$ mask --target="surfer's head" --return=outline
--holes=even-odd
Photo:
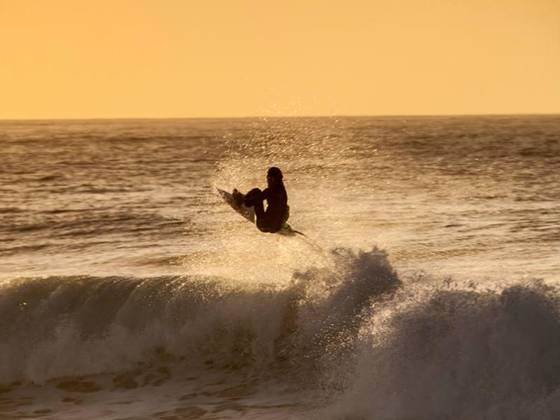
[[[270,167],[267,172],[267,181],[269,185],[269,186],[274,185],[275,185],[282,182],[283,176],[282,171],[277,167]]]

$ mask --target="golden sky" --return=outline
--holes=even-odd
[[[304,115],[479,114],[492,113],[560,113],[560,0],[270,0],[0,0],[0,118],[219,117],[223,116]]]

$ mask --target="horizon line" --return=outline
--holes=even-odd
[[[130,121],[137,120],[218,120],[222,119],[226,120],[257,119],[263,120],[270,119],[299,119],[312,118],[317,119],[322,118],[326,119],[341,118],[412,118],[457,117],[492,117],[551,116],[560,116],[560,112],[542,113],[488,113],[480,114],[476,113],[454,114],[345,114],[323,115],[265,115],[243,116],[184,116],[162,117],[60,117],[50,118],[46,117],[32,118],[0,118],[0,122],[12,122],[25,121],[29,122],[40,121],[97,121],[126,120]]]

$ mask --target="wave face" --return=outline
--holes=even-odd
[[[384,420],[401,419],[429,420],[440,419],[560,419],[560,313],[558,291],[542,284],[511,286],[499,292],[442,290],[412,293],[408,291],[378,310],[362,333],[366,336],[356,370],[356,380],[337,405],[335,418]]]
[[[54,277],[12,280],[1,284],[0,307],[0,383],[19,381],[43,382],[51,378],[120,372],[163,357],[183,365],[229,369],[250,368],[266,376],[274,369],[286,372],[305,372],[308,377],[317,376],[319,368],[348,350],[372,301],[395,291],[400,282],[383,252],[375,249],[368,252],[339,249],[331,252],[332,266],[296,273],[288,286],[282,288],[267,286],[236,286],[219,277],[171,276],[140,279],[120,277]]]

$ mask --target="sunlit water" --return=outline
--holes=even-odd
[[[30,417],[60,419],[218,418],[454,419],[552,419],[560,417],[560,296],[556,289],[560,276],[560,116],[534,117],[371,118],[22,122],[0,122],[0,418]],[[290,224],[308,237],[290,238],[260,233],[221,201],[214,188],[247,190],[265,184],[266,168],[274,164],[283,168],[291,211]]]

